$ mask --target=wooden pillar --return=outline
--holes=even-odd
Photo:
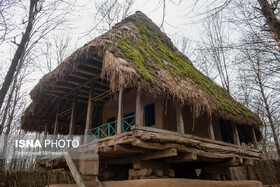
[[[76,113],[77,97],[77,92],[75,92],[75,95],[74,100],[72,106],[71,116],[70,123],[69,131],[69,135],[73,135],[74,133],[75,126],[76,122]]]
[[[236,124],[232,123],[233,136],[234,144],[239,145],[240,145],[240,142],[238,130]]]
[[[49,121],[47,121],[44,127],[44,131],[43,142],[44,142],[48,133],[49,123]]]
[[[140,90],[137,90],[136,101],[136,115],[135,124],[140,126],[144,126],[144,122],[143,118],[144,114],[143,106],[141,102],[141,94]]]
[[[210,116],[209,123],[208,124],[208,128],[209,138],[213,140],[215,140],[215,136],[213,126],[212,120],[212,116]]]
[[[255,149],[258,149],[257,141],[254,127],[253,126],[251,127],[252,131],[252,139],[254,146]]]
[[[176,114],[177,128],[177,132],[183,134],[185,133],[184,126],[182,111],[182,109],[179,104],[180,103],[176,103]]]
[[[48,133],[48,128],[49,128],[49,121],[47,121],[44,128],[44,137],[47,136],[47,133]],[[44,138],[45,139],[45,138]]]
[[[94,85],[94,81],[91,81],[90,86],[90,91],[88,100],[88,104],[87,113],[86,120],[85,135],[84,143],[87,143],[88,141],[88,135],[90,128],[91,130],[92,125],[92,121],[93,107],[93,101],[91,99],[93,96]]]
[[[57,110],[56,118],[55,123],[53,135],[57,135],[58,134],[59,126],[59,116],[58,116],[59,114],[59,110]]]
[[[123,104],[124,92],[124,88],[120,88],[119,92],[118,103],[118,110],[117,125],[117,134],[121,134],[122,132],[122,125],[123,109]]]

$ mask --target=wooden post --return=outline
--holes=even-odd
[[[176,103],[176,112],[177,128],[177,132],[183,134],[185,133],[184,126],[182,111],[181,107],[180,107],[179,103]]]
[[[49,121],[47,121],[45,125],[44,132],[44,137],[47,135],[49,126]]]
[[[93,97],[94,85],[94,81],[91,81],[90,86],[90,91],[88,100],[88,104],[87,113],[86,120],[85,135],[84,143],[87,143],[88,141],[88,135],[89,131],[92,126],[92,122],[93,106],[93,101],[90,99]]]
[[[71,172],[76,183],[78,187],[86,187],[81,176],[78,171],[71,157],[69,152],[66,152],[69,154],[65,154],[64,157]]]
[[[122,125],[123,109],[123,104],[124,92],[124,88],[120,88],[119,92],[118,103],[118,111],[117,126],[117,134],[121,134],[122,132]]]
[[[47,136],[49,125],[49,121],[47,121],[45,125],[44,132],[43,141],[44,143]]]
[[[59,110],[57,110],[56,118],[55,123],[53,135],[57,135],[58,134],[59,124],[59,119],[58,114],[59,116]]]
[[[136,115],[135,124],[140,126],[144,126],[144,122],[143,119],[144,113],[143,106],[141,102],[141,94],[140,90],[137,90],[136,101]]]
[[[239,145],[240,145],[240,142],[238,130],[236,124],[232,123],[232,127],[233,133],[234,144]]]
[[[252,139],[254,146],[255,149],[258,149],[257,141],[255,133],[255,130],[253,126],[252,127],[252,137],[253,135]]]
[[[209,120],[208,127],[209,138],[213,140],[215,140],[215,136],[213,126],[212,119],[212,115]]]
[[[75,92],[75,96],[72,107],[71,115],[70,124],[69,131],[69,135],[73,135],[74,133],[75,126],[76,120],[76,113],[77,97],[77,92]]]

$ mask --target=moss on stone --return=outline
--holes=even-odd
[[[239,103],[232,98],[230,96],[226,90],[217,85],[207,77],[200,72],[184,59],[180,56],[172,49],[156,34],[148,30],[146,26],[139,22],[137,22],[136,25],[139,33],[139,37],[134,45],[132,43],[129,39],[128,36],[124,35],[122,40],[119,42],[118,46],[123,52],[125,56],[129,59],[133,60],[142,74],[142,77],[147,81],[153,84],[153,80],[150,74],[145,67],[149,67],[153,61],[156,61],[158,66],[166,71],[170,75],[174,78],[179,77],[189,78],[201,88],[207,91],[211,95],[215,96],[219,101],[226,111],[234,115],[243,115],[248,117],[252,114]],[[177,70],[172,68],[164,66],[163,60],[165,60],[172,64]]]

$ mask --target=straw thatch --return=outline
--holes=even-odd
[[[64,80],[70,73],[75,72],[76,67],[89,59],[95,59],[102,62],[102,69],[101,78],[109,80],[111,91],[116,90],[121,87],[128,88],[135,87],[154,97],[160,96],[180,103],[191,107],[193,112],[197,118],[205,112],[209,118],[211,115],[225,120],[229,120],[239,125],[254,125],[256,128],[262,124],[258,116],[233,99],[228,92],[217,85],[201,73],[194,67],[189,59],[185,56],[174,46],[169,38],[145,15],[139,11],[116,25],[109,31],[83,46],[75,52],[53,71],[43,77],[30,93],[32,100],[37,101],[41,99],[43,93],[48,90],[53,88],[57,81]]]

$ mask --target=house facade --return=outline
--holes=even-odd
[[[228,167],[252,164],[252,160],[262,158],[261,154],[257,147],[257,143],[262,138],[259,128],[262,124],[258,116],[232,98],[227,92],[197,70],[193,66],[189,59],[179,52],[168,37],[148,18],[140,11],[119,23],[111,30],[83,46],[75,52],[53,71],[43,77],[30,93],[32,102],[23,115],[21,129],[32,132],[43,132],[47,134],[83,135],[97,138],[99,157],[98,161],[83,160],[71,165],[69,158],[65,159],[73,175],[87,175],[98,176],[100,180],[116,180],[170,177],[224,179],[228,179]],[[47,167],[50,160],[46,160],[41,166]],[[84,146],[90,148],[91,141],[87,141]]]

